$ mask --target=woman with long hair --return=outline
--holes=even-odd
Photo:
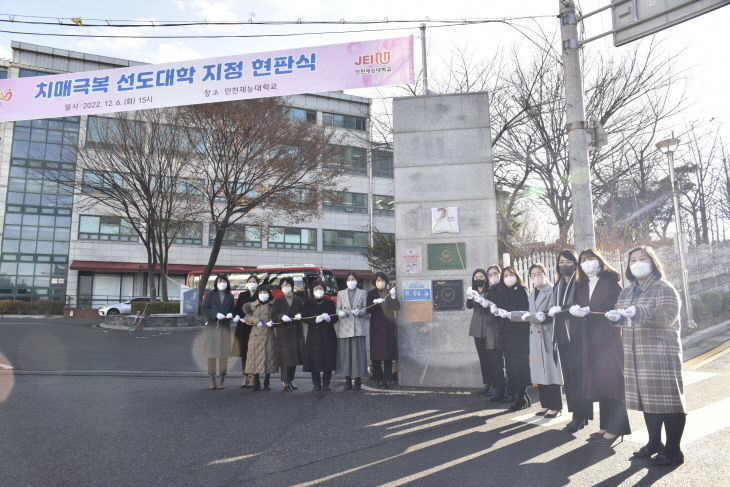
[[[375,278],[376,287],[367,293],[366,307],[370,312],[370,358],[372,362],[373,376],[379,387],[387,389],[391,388],[393,361],[398,359],[396,316],[397,311],[400,310],[400,303],[396,295],[396,287],[387,288],[389,280],[386,274],[378,271]]]
[[[248,388],[252,387],[253,378],[248,374],[245,373],[249,336],[250,338],[251,327],[240,321],[246,316],[243,307],[246,303],[254,302],[258,299],[257,294],[259,279],[255,274],[251,274],[247,279],[246,290],[241,292],[237,298],[233,321],[237,325],[235,331],[233,345],[232,356],[241,357],[241,364],[243,375],[243,380],[241,388]]]
[[[478,267],[473,271],[471,286],[468,287],[466,293],[466,309],[473,309],[469,330],[469,335],[473,337],[479,360],[482,379],[484,386],[478,393],[488,395],[494,393],[490,375],[486,341],[487,341],[488,323],[492,316],[487,307],[483,307],[482,303],[487,303],[487,295],[489,288],[487,277],[487,271]]]
[[[336,330],[338,339],[336,372],[340,375],[345,376],[345,390],[360,390],[362,377],[368,377],[368,363],[366,351],[366,341],[370,314],[367,309],[367,293],[362,289],[358,288],[358,279],[354,272],[348,272],[346,279],[347,288],[338,292],[336,309],[340,319],[336,326]]]
[[[304,346],[304,339],[302,323],[302,314],[304,303],[301,297],[294,294],[294,280],[290,277],[284,277],[279,283],[282,295],[274,301],[271,313],[272,319],[275,323],[274,328],[275,344],[280,368],[283,391],[292,392],[298,388],[293,385],[293,381],[297,365],[303,364]]]
[[[231,338],[230,327],[235,309],[235,300],[230,290],[230,284],[226,275],[221,274],[216,277],[214,290],[207,293],[202,305],[202,313],[207,317],[205,332],[205,352],[208,358],[208,374],[210,378],[210,389],[224,389],[224,379],[227,373],[228,363],[228,358],[231,354]],[[218,365],[220,384],[216,385],[216,365]]]

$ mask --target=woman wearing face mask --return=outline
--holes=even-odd
[[[336,327],[338,340],[336,373],[346,377],[345,390],[361,390],[361,377],[367,377],[367,368],[366,339],[369,322],[369,312],[366,308],[367,295],[364,290],[357,288],[358,281],[357,277],[353,272],[349,272],[346,277],[347,289],[338,292],[336,311],[340,319]]]
[[[292,278],[287,277],[280,280],[280,287],[283,294],[273,302],[272,319],[276,324],[274,328],[276,349],[280,367],[283,391],[290,392],[299,389],[292,384],[297,366],[303,363],[304,339],[301,319],[304,304],[302,298],[294,294],[294,282]]]
[[[216,289],[207,293],[202,306],[202,311],[207,319],[205,333],[205,352],[208,358],[208,374],[210,378],[210,389],[224,389],[224,378],[227,372],[228,358],[231,353],[231,339],[230,326],[235,308],[235,300],[230,291],[230,286],[227,276],[221,274],[216,277]],[[220,384],[216,386],[216,361],[218,361],[220,378]]]
[[[325,285],[317,279],[312,285],[314,299],[305,303],[303,312],[307,326],[307,334],[304,355],[304,372],[311,372],[314,391],[329,391],[332,372],[336,367],[337,347],[337,338],[334,327],[339,319],[333,302],[325,297]]]
[[[376,287],[367,293],[366,305],[370,313],[370,359],[372,360],[374,380],[378,381],[378,386],[382,388],[389,388],[392,380],[392,368],[393,360],[397,360],[398,356],[397,347],[396,313],[400,308],[400,303],[396,296],[396,288],[386,289],[389,281],[386,275],[382,272],[376,272]]]
[[[680,305],[679,296],[673,285],[665,280],[663,268],[651,247],[639,247],[630,251],[626,274],[631,283],[620,294],[615,309],[605,314],[607,318],[622,327],[626,406],[643,412],[649,439],[648,443],[635,453],[633,457],[648,458],[657,453],[651,463],[666,466],[677,466],[683,463],[684,457],[679,446],[686,420],[686,403],[683,391],[682,360],[679,313]],[[666,432],[666,447],[661,442],[661,432],[663,424]]]
[[[616,302],[621,291],[619,274],[609,266],[597,250],[589,248],[581,252],[579,257],[580,265],[577,271],[575,298],[575,303],[569,310],[571,321],[581,321],[583,326],[583,353],[584,357],[583,378],[583,390],[585,398],[590,401],[599,401],[600,417],[600,431],[591,435],[590,441],[597,443],[613,444],[617,438],[631,432],[624,400],[623,351],[620,329],[613,326],[602,313],[616,308]]]
[[[493,314],[502,317],[502,346],[504,354],[509,392],[514,401],[509,408],[510,412],[528,408],[531,403],[526,389],[530,384],[529,348],[529,323],[515,323],[511,321],[512,316],[520,318],[529,307],[527,290],[514,267],[508,266],[502,270],[502,281],[498,303],[490,307]]]
[[[493,387],[489,394],[491,402],[506,402],[505,388],[506,384],[504,358],[501,335],[502,331],[502,319],[491,312],[491,305],[501,301],[501,270],[499,266],[494,265],[487,268],[488,287],[485,299],[478,302],[487,312],[487,320],[485,334],[485,344],[488,363],[489,377],[489,382]]]
[[[565,392],[568,409],[572,414],[572,420],[565,426],[565,430],[573,433],[583,428],[593,416],[593,406],[591,401],[585,399],[583,392],[583,369],[584,365],[583,346],[583,328],[581,320],[571,320],[572,316],[567,311],[574,303],[576,272],[578,261],[576,253],[570,249],[564,249],[559,253],[556,271],[557,280],[553,290],[551,301],[552,306],[547,315],[554,319],[553,354],[558,351],[563,375]]]
[[[561,414],[562,408],[561,386],[563,381],[559,357],[553,353],[553,320],[546,315],[549,310],[553,287],[547,280],[547,272],[543,264],[535,263],[529,269],[529,276],[534,287],[533,291],[529,296],[529,312],[518,318],[512,315],[512,321],[525,321],[530,323],[529,347],[530,351],[530,373],[531,381],[537,385],[542,409],[535,414],[549,418],[554,418]]]
[[[270,299],[270,289],[266,286],[259,286],[256,292],[257,301],[244,304],[243,308],[245,324],[252,327],[249,339],[245,374],[253,374],[254,378],[253,391],[256,392],[261,390],[260,374],[265,374],[263,390],[270,391],[270,374],[276,371],[278,362],[276,357],[275,340],[271,316],[273,305]]]
[[[473,309],[469,330],[469,335],[473,337],[480,364],[481,374],[484,386],[478,393],[488,395],[494,392],[489,369],[489,363],[486,344],[488,329],[488,324],[492,316],[488,309],[490,302],[487,297],[488,290],[487,277],[487,273],[484,269],[478,268],[473,273],[471,286],[467,288],[466,295],[466,309]]]
[[[257,291],[259,280],[257,276],[253,274],[247,279],[246,290],[239,294],[236,304],[233,321],[237,325],[235,330],[232,354],[234,356],[241,357],[241,364],[243,375],[243,380],[241,388],[251,388],[253,380],[252,377],[245,373],[245,369],[248,349],[248,342],[251,330],[251,327],[241,323],[242,317],[246,317],[242,307],[247,303],[257,301]]]

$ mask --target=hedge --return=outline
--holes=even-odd
[[[11,300],[0,300],[0,315],[10,314],[27,315],[59,315],[63,314],[64,303],[61,301],[55,301],[43,300],[35,301]]]
[[[724,318],[730,311],[730,292],[722,291],[708,291],[692,298],[693,308],[693,316],[696,321],[702,321],[711,320],[717,318]]]
[[[155,301],[150,302],[138,301],[132,303],[132,314],[142,313],[151,314],[158,314],[179,313],[180,309],[180,302],[178,301],[161,302]]]

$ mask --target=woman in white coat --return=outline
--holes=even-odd
[[[346,376],[345,390],[359,390],[361,386],[361,378],[368,376],[368,359],[366,349],[366,343],[368,331],[370,314],[366,309],[367,293],[363,290],[357,287],[358,281],[357,277],[353,272],[349,272],[346,277],[347,289],[338,292],[336,309],[340,319],[335,325],[335,330],[338,338],[337,349],[336,374]]]
[[[561,386],[563,382],[560,360],[558,354],[553,345],[553,319],[546,316],[550,308],[553,287],[547,280],[547,271],[543,264],[537,263],[531,266],[529,270],[530,279],[535,289],[528,295],[529,311],[521,316],[521,321],[530,321],[530,367],[531,381],[537,385],[542,409],[535,414],[549,418],[554,418],[561,414],[562,408]]]

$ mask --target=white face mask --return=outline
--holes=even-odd
[[[290,286],[285,286],[281,288],[281,289],[284,294],[288,296],[292,294],[292,287]]]
[[[493,276],[491,277],[490,278],[490,282],[492,285],[496,285],[499,284],[500,280],[500,277],[498,276]]]
[[[517,282],[517,278],[514,276],[505,276],[504,281],[505,285],[509,287],[513,287]]]
[[[269,294],[267,293],[261,293],[263,294],[259,294],[259,300],[264,303],[268,301],[269,299]]]
[[[536,287],[540,287],[543,286],[544,282],[544,278],[543,276],[539,276],[532,279],[533,283]]]
[[[255,282],[249,282],[251,283],[247,283],[247,289],[252,293],[256,291],[258,287],[258,284]]]
[[[630,265],[630,269],[633,275],[637,278],[642,279],[648,276],[652,272],[652,268],[651,263],[638,261]]]
[[[316,289],[313,294],[316,299],[321,299],[324,295],[324,290],[320,289]]]
[[[349,280],[351,281],[347,281],[347,285],[348,289],[353,290],[357,287],[357,281],[355,280]]]
[[[227,285],[226,282],[221,282],[217,283],[217,289],[220,291],[224,291],[227,289]]]
[[[600,269],[600,262],[596,259],[588,260],[581,263],[581,267],[584,272],[590,277],[597,275]]]
[[[376,281],[376,286],[378,290],[381,290],[385,288],[385,282],[380,280]]]

